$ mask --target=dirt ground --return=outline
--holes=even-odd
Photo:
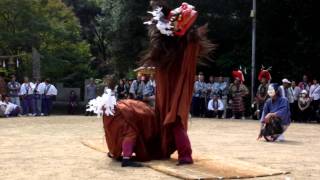
[[[28,118],[27,117],[4,119],[0,119],[0,180],[27,179],[64,179],[146,179],[150,180],[163,179],[176,179],[171,177],[147,168],[121,168],[119,163],[114,162],[109,159],[102,153],[95,151],[84,146],[80,142],[84,139],[92,139],[103,138],[102,123],[100,118],[95,117],[73,116],[54,116],[50,117]],[[269,143],[262,141],[256,141],[259,125],[257,121],[235,120],[192,119],[190,125],[189,133],[191,138],[193,149],[195,154],[211,154],[217,156],[228,157],[242,160],[286,171],[290,171],[292,174],[265,178],[258,179],[309,179],[320,179],[320,124],[292,124],[286,133],[286,142],[278,143]]]

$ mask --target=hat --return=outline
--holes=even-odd
[[[244,80],[244,76],[241,70],[234,70],[232,73],[232,75],[234,79],[238,79],[242,82],[246,81]]]
[[[271,68],[270,66],[268,69],[263,68],[265,67],[263,65],[259,74],[258,79],[259,81],[263,80],[261,79],[264,78],[268,81],[270,81],[272,77],[271,76],[270,72],[268,72],[272,69]]]
[[[288,79],[284,78],[282,81],[282,83],[286,83],[291,84],[291,83]]]
[[[305,90],[303,90],[302,89],[301,94],[307,94],[309,93]]]

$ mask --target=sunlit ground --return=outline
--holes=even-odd
[[[152,170],[148,168],[132,169],[134,168],[121,168],[119,164],[108,159],[104,154],[88,148],[82,145],[80,141],[84,139],[96,139],[103,138],[103,133],[101,119],[96,117],[74,116],[53,116],[49,117],[34,117],[30,118],[26,117],[6,119],[0,119],[0,179],[92,179],[175,179],[171,177]],[[263,141],[256,141],[259,126],[258,121],[244,120],[191,119],[189,133],[191,138],[194,154],[200,155],[202,154],[229,157],[266,166],[285,171],[289,171],[292,173],[287,175],[258,179],[320,179],[320,124],[292,124],[286,133],[286,142],[280,143],[267,143]]]

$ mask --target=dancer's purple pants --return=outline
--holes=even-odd
[[[186,131],[183,126],[181,122],[176,122],[173,127],[173,132],[175,140],[176,147],[178,152],[178,160],[180,161],[193,163],[192,157],[192,153],[191,144],[188,136]]]

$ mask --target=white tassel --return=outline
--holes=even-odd
[[[19,59],[17,57],[16,61],[16,65],[18,69],[19,67]]]
[[[144,22],[144,24],[149,25],[156,24],[157,29],[161,32],[159,33],[169,36],[173,36],[174,34],[172,28],[173,30],[173,27],[170,22],[171,21],[165,20],[163,12],[161,7],[159,7],[154,10],[155,11],[149,11],[147,12],[153,16],[153,18],[149,21]]]
[[[111,89],[107,89],[103,95],[101,96],[103,97],[99,96],[97,98],[90,101],[87,106],[87,110],[85,111],[92,112],[93,112],[98,115],[98,117],[104,114],[107,116],[113,116],[114,114],[114,107],[116,104],[116,99],[114,95],[112,93]],[[102,110],[105,109],[105,111]]]

